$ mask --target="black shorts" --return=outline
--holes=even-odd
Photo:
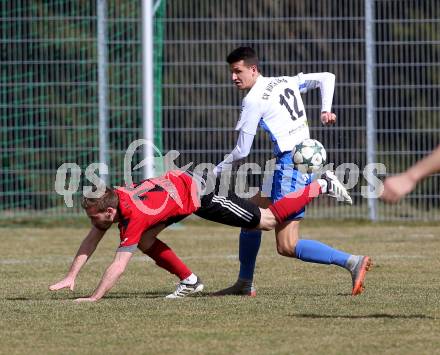
[[[201,207],[194,212],[197,216],[205,219],[227,225],[249,229],[253,229],[257,227],[261,218],[261,213],[258,206],[247,200],[240,198],[232,192],[229,192],[227,196],[222,196],[214,193],[201,197]]]

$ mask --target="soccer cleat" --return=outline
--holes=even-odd
[[[214,296],[239,295],[244,296],[256,297],[256,289],[253,284],[254,283],[250,280],[241,279],[239,278],[233,285],[227,288],[218,291],[212,294]]]
[[[327,183],[327,187],[324,192],[330,196],[337,199],[337,200],[352,205],[352,200],[346,189],[338,179],[334,173],[328,170],[321,175],[321,179],[325,180]]]
[[[198,276],[197,278],[197,282],[194,284],[188,284],[181,282],[178,284],[176,290],[172,293],[166,296],[165,298],[170,299],[184,298],[184,297],[200,292],[204,289],[204,286],[202,282]]]
[[[352,293],[352,297],[360,294],[365,290],[364,284],[366,272],[370,270],[373,264],[371,258],[368,256],[359,256],[359,260],[354,267],[352,273],[351,271],[353,284]]]

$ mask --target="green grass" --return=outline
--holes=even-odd
[[[257,265],[256,280],[258,294],[256,298],[230,297],[214,298],[206,294],[228,285],[236,277],[238,262],[236,258],[238,230],[213,224],[195,224],[163,233],[162,237],[204,281],[207,293],[200,297],[178,300],[166,300],[162,297],[174,289],[175,278],[157,267],[139,253],[135,255],[124,276],[106,298],[95,304],[75,304],[72,300],[92,292],[107,265],[111,262],[118,239],[116,229],[105,237],[95,254],[78,277],[75,292],[61,291],[51,294],[46,287],[63,277],[78,246],[87,230],[82,227],[65,229],[61,220],[59,228],[0,228],[0,270],[1,280],[0,303],[0,353],[128,353],[165,354],[337,354],[354,353],[427,354],[440,353],[440,307],[440,241],[439,228],[432,225],[373,225],[366,223],[330,224],[308,222],[302,229],[302,235],[320,240],[347,251],[368,254],[374,258],[375,266],[368,275],[366,293],[357,297],[350,297],[351,281],[348,272],[333,266],[312,265],[276,255],[273,232],[265,233]]]

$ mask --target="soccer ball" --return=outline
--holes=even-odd
[[[322,144],[318,141],[313,139],[306,139],[294,147],[292,152],[294,164],[296,169],[303,173],[315,173],[321,168],[322,168],[326,161],[326,151]]]

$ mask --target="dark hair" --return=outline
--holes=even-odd
[[[112,188],[106,187],[106,191],[102,196],[97,198],[87,197],[83,196],[81,203],[82,208],[87,210],[88,209],[94,207],[97,209],[97,212],[105,212],[108,207],[117,208],[119,202],[119,198],[115,191]],[[95,190],[96,192],[96,187]]]
[[[253,48],[249,47],[239,47],[235,49],[234,49],[227,57],[226,61],[230,64],[243,60],[245,64],[249,66],[254,65],[256,65],[258,70],[259,70],[259,60],[257,55]]]

